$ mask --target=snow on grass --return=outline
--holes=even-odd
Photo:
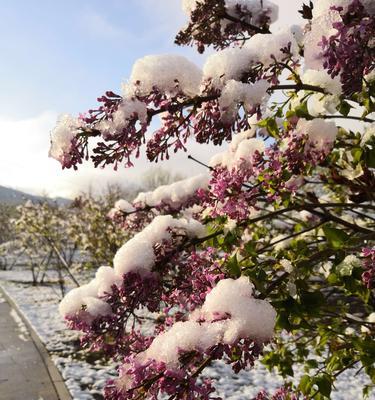
[[[68,330],[58,311],[58,305],[61,298],[57,284],[51,284],[37,287],[24,283],[31,278],[30,272],[17,270],[11,271],[0,271],[0,284],[17,304],[23,314],[33,327],[51,355],[53,361],[59,370],[74,400],[98,400],[103,398],[101,394],[106,381],[116,375],[115,365],[107,364],[80,349],[78,341],[80,336],[75,332]],[[250,400],[262,389],[272,392],[282,385],[282,379],[275,373],[270,373],[260,362],[256,362],[255,367],[249,371],[242,371],[235,376],[230,367],[220,362],[216,362],[205,370],[205,374],[213,379],[219,395],[225,400]],[[331,400],[350,400],[362,398],[362,387],[370,382],[364,373],[354,376],[354,371],[348,370],[341,375],[335,385],[337,390],[331,394]],[[295,371],[297,377],[301,375],[303,371]],[[18,280],[23,283],[14,282]]]
[[[58,305],[61,298],[57,285],[35,286],[23,283],[31,276],[25,271],[16,270],[14,271],[0,271],[0,284],[7,293],[15,302],[24,316],[32,326],[50,354],[52,360],[59,370],[74,400],[85,400],[102,399],[101,391],[106,381],[116,374],[115,365],[106,365],[100,360],[91,360],[84,351],[79,349],[79,333],[68,330],[58,311]],[[18,314],[13,309],[13,312],[24,326]],[[22,283],[13,282],[21,279]]]

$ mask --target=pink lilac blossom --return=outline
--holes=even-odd
[[[157,256],[154,249],[157,244],[161,244],[172,240],[172,235],[173,229],[190,238],[203,236],[205,233],[205,228],[198,221],[192,220],[177,220],[170,216],[157,216],[144,230],[137,234],[117,251],[113,261],[114,268],[106,267],[101,267],[98,271],[94,279],[88,284],[71,290],[65,297],[60,304],[60,313],[65,317],[70,317],[78,313],[85,307],[87,313],[94,317],[111,312],[100,297],[106,292],[110,293],[113,287],[121,284],[123,276],[131,272],[142,276],[146,276],[150,275],[157,261]]]
[[[133,398],[140,386],[147,386],[149,381],[157,377],[158,384],[155,388],[156,393],[179,394],[179,387],[186,379],[186,371],[193,366],[206,355],[214,359],[225,353],[230,356],[231,349],[245,347],[247,351],[247,358],[240,357],[240,362],[236,361],[233,365],[234,369],[245,367],[248,363],[253,364],[253,357],[256,353],[256,347],[249,339],[259,343],[267,341],[272,337],[275,320],[275,311],[267,301],[254,299],[252,286],[247,277],[242,277],[236,280],[230,279],[223,279],[208,293],[201,309],[196,309],[190,316],[189,320],[176,323],[169,329],[155,337],[147,350],[127,359],[121,368],[119,379],[113,383],[118,392],[122,393],[123,398]],[[163,385],[162,376],[169,376],[172,372],[177,381],[171,388],[170,392]],[[195,381],[193,379],[193,387],[188,389],[190,394],[194,393]]]
[[[269,25],[277,19],[278,15],[278,6],[269,0],[260,1],[256,0],[183,0],[182,5],[185,12],[189,17],[189,22],[187,26],[178,33],[175,42],[180,45],[196,45],[199,52],[203,53],[206,46],[213,45],[214,48],[219,49],[226,47],[231,44],[240,42],[257,33],[269,33]]]
[[[333,6],[330,12],[335,13],[336,17],[332,24],[332,29],[324,35],[320,43],[322,51],[323,66],[332,77],[340,76],[344,95],[349,96],[357,92],[361,92],[363,84],[362,77],[367,74],[371,73],[375,67],[374,61],[375,55],[374,37],[375,33],[375,20],[374,5],[366,9],[366,4],[358,0],[354,0],[344,9],[340,4]]]
[[[363,272],[362,276],[362,280],[366,287],[370,289],[374,287],[375,285],[375,248],[363,248],[362,251],[364,257],[363,266],[365,272]]]
[[[251,400],[302,400],[305,398],[301,393],[295,392],[291,389],[287,387],[283,387],[279,389],[272,395],[269,394],[265,391],[260,392],[256,397]]]

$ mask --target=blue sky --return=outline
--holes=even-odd
[[[145,54],[170,52],[195,53],[173,45],[174,34],[183,23],[185,18],[180,9],[178,0],[115,0],[109,1],[89,0],[48,1],[44,0],[0,0],[0,9],[2,21],[0,28],[0,48],[3,62],[0,63],[0,82],[2,89],[0,95],[2,107],[1,112],[18,118],[29,117],[48,109],[75,112],[90,107],[97,96],[109,88],[118,89],[120,81],[128,76],[134,61]]]
[[[62,171],[58,163],[48,158],[49,134],[59,114],[68,112],[74,114],[85,111],[96,105],[96,98],[109,89],[119,92],[120,84],[129,76],[134,60],[148,54],[180,53],[201,65],[205,59],[190,48],[180,48],[173,44],[174,35],[187,20],[180,7],[180,0],[6,0],[0,0],[0,13],[2,20],[0,27],[0,50],[1,54],[0,71],[0,185],[10,186],[32,192],[52,195],[71,196],[91,185],[95,188],[103,187],[108,183],[137,183],[141,174],[152,166],[141,160],[135,169],[115,172],[110,168],[106,170],[94,170],[89,164],[77,171]],[[181,154],[164,167],[186,174],[199,173],[202,168],[186,160],[186,155]],[[288,9],[281,10],[280,24],[297,22],[297,5],[301,5],[302,0],[288,0]],[[213,149],[193,146],[192,153],[206,162]],[[286,0],[275,0],[285,6]]]

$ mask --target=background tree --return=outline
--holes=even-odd
[[[173,174],[167,170],[160,167],[154,167],[148,171],[143,174],[141,181],[141,186],[144,191],[148,191],[153,190],[163,185],[167,185],[179,180],[183,178],[180,174]]]
[[[104,194],[95,197],[92,193],[83,194],[75,199],[71,206],[73,211],[72,218],[70,222],[70,234],[85,258],[84,265],[88,267],[98,268],[101,265],[109,265],[118,249],[125,241],[127,237],[127,233],[115,225],[113,221],[108,216],[109,212],[123,193],[119,187],[113,186],[109,186]]]
[[[44,280],[46,274],[50,271],[56,271],[62,295],[65,293],[64,277],[67,276],[77,285],[79,285],[73,274],[72,269],[78,249],[77,242],[74,241],[70,233],[70,222],[72,218],[72,212],[66,207],[47,201],[32,203],[29,199],[26,203],[17,207],[18,215],[14,223],[15,224],[17,245],[23,250],[23,254],[27,257],[32,274],[34,284]]]

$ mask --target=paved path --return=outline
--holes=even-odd
[[[17,312],[4,298],[0,292],[0,400],[60,400],[53,379],[41,352],[39,343],[36,343]]]

